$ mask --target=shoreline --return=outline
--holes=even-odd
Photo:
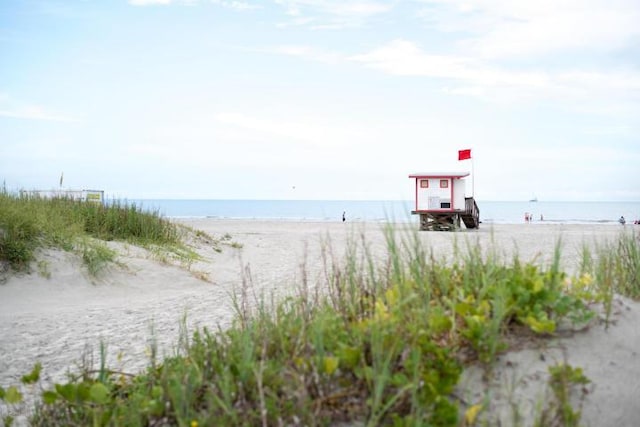
[[[245,221],[250,222],[254,221],[263,222],[291,222],[314,223],[322,224],[329,223],[340,223],[334,218],[309,218],[287,217],[232,217],[210,216],[169,216],[164,218],[175,222],[201,220],[240,222]],[[618,220],[568,220],[546,219],[542,221],[538,220],[534,220],[530,222],[514,222],[485,220],[480,222],[486,227],[488,226],[517,225],[537,226],[552,225],[592,225],[621,226]],[[418,226],[418,221],[414,219],[402,221],[383,219],[372,220],[356,218],[357,219],[349,219],[348,223],[395,224],[412,224]],[[640,225],[632,222],[625,225],[628,226]],[[465,231],[464,226],[461,231]]]
[[[342,213],[346,212],[346,221],[387,222],[417,222],[417,216],[409,214],[415,208],[415,201],[411,200],[261,200],[175,199],[127,199],[132,203],[151,210],[156,210],[164,216],[171,219],[206,218],[229,220],[238,220],[331,221],[341,221]],[[523,224],[525,213],[531,213],[536,224],[542,215],[545,221],[581,224],[604,223],[616,224],[622,214],[629,225],[640,218],[640,201],[595,202],[591,201],[541,201],[534,203],[523,201],[478,201],[480,212],[480,220],[487,224]]]

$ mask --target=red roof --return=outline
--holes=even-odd
[[[437,172],[435,173],[414,173],[409,175],[409,178],[462,178],[470,175],[470,172]]]

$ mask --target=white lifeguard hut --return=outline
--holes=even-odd
[[[479,209],[473,197],[465,197],[466,183],[464,179],[471,174],[467,172],[456,173],[452,172],[439,172],[437,173],[418,173],[410,174],[409,178],[415,179],[415,208],[412,213],[420,216],[420,230],[456,230],[461,228],[461,220],[467,229],[475,229],[479,227]]]

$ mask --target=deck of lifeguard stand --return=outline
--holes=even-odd
[[[460,213],[453,213],[449,212],[445,213],[435,212],[412,212],[420,215],[420,231],[454,231],[461,228]]]
[[[418,214],[420,217],[420,231],[455,231],[461,229],[461,221],[465,223],[466,228],[471,229],[478,229],[480,224],[479,215],[479,210],[474,198],[468,196],[465,200],[465,211],[449,211],[445,212],[433,210],[419,211],[412,211],[412,214]]]

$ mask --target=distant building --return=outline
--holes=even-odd
[[[104,190],[68,190],[60,189],[58,190],[21,190],[19,194],[23,197],[56,198],[67,198],[73,200],[102,203],[104,202]]]
[[[473,197],[465,197],[466,185],[464,178],[470,176],[468,172],[459,173],[444,172],[440,173],[418,173],[410,174],[409,178],[415,179],[415,209],[411,212],[420,216],[420,230],[453,230],[460,229],[462,220],[467,228],[478,228],[480,223],[479,218],[479,210]]]

